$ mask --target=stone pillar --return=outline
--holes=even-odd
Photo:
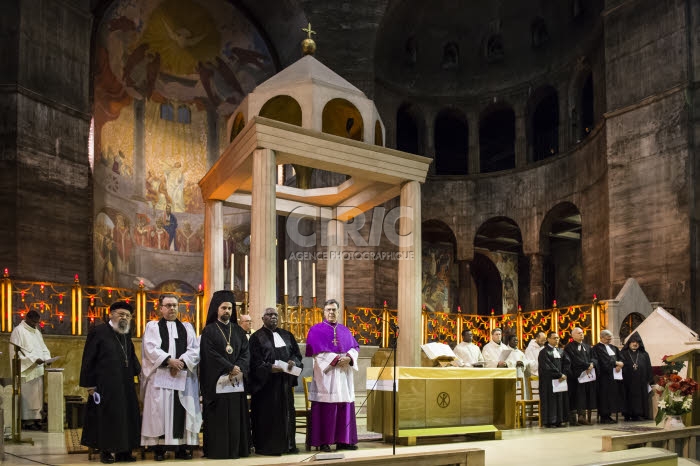
[[[344,306],[344,262],[342,258],[343,248],[343,242],[345,234],[344,229],[344,222],[334,219],[327,222],[327,233],[328,255],[326,275],[326,295],[325,299],[336,299],[340,304],[340,313],[338,316],[338,321],[343,322]],[[325,300],[321,299],[318,305],[321,307]]]
[[[569,133],[570,123],[568,96],[568,89],[565,82],[558,90],[558,102],[559,104],[558,109],[559,113],[558,130],[558,153],[562,153],[568,150],[570,143]]]
[[[47,376],[48,414],[47,412],[48,424],[48,433],[60,433],[64,432],[65,404],[63,392],[63,380],[64,378],[62,370],[57,370],[47,369]]]
[[[524,109],[520,108],[515,108],[515,167],[518,168],[524,167],[528,161],[528,145],[526,125],[526,115]]]
[[[422,250],[421,237],[421,188],[418,181],[409,181],[402,186],[400,197],[400,206],[402,210],[399,228],[399,251],[402,256],[398,265],[398,321],[400,329],[397,352],[398,366],[420,366],[420,346],[422,342],[421,295],[421,258]]]
[[[217,200],[209,200],[205,202],[204,235],[204,253],[203,276],[204,296],[202,312],[202,325],[204,324],[208,310],[209,300],[214,292],[218,290],[224,289],[223,242],[224,241],[223,228],[223,223],[222,202]]]
[[[468,117],[468,130],[469,134],[468,141],[468,174],[478,174],[480,171],[480,158],[479,135],[479,115],[476,113],[471,113]]]
[[[133,162],[134,174],[134,186],[133,197],[139,200],[145,200],[146,182],[145,138],[145,101],[140,99],[134,99],[134,158]]]
[[[543,282],[544,264],[544,255],[537,253],[529,254],[530,268],[530,303],[531,309],[544,309],[544,286]]]
[[[265,308],[276,306],[277,300],[276,292],[277,272],[276,221],[276,164],[274,151],[268,149],[258,149],[253,152],[253,184],[251,204],[250,284],[249,292],[250,300],[249,310],[254,328],[260,328]]]

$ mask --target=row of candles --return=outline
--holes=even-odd
[[[248,255],[244,255],[244,292],[248,292],[248,281],[249,260]],[[235,258],[234,254],[231,254],[230,281],[230,289],[233,290],[235,282],[235,270],[234,266],[235,262]],[[298,269],[298,296],[302,296],[302,265],[301,261],[297,261]],[[284,295],[288,295],[288,262],[285,258],[284,263]],[[316,263],[312,263],[312,297],[316,298]]]

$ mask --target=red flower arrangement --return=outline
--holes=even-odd
[[[678,361],[673,362],[667,361],[667,356],[663,356],[662,360],[664,364],[663,368],[665,375],[661,376],[654,387],[656,392],[660,397],[658,405],[659,410],[655,419],[656,424],[660,424],[666,415],[673,416],[686,414],[691,411],[693,394],[698,391],[698,383],[690,378],[683,378],[676,373],[684,367],[685,363]]]

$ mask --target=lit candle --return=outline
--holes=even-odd
[[[244,291],[247,292],[248,290],[248,255],[245,255],[244,268]]]
[[[231,256],[230,267],[230,290],[233,291],[235,282],[234,275],[234,255],[232,252]]]
[[[302,266],[301,261],[298,261],[298,296],[302,297]]]
[[[287,265],[288,267],[287,261],[285,258],[284,263],[284,295],[288,295],[288,270]]]

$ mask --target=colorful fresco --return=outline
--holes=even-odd
[[[226,144],[226,120],[245,95],[276,72],[276,65],[261,33],[247,17],[230,2],[222,0],[119,0],[112,4],[99,27],[95,44],[94,113],[94,180],[95,218],[94,233],[95,281],[103,285],[129,287],[141,281],[148,285],[180,280],[195,288],[201,280],[204,206],[198,183]],[[235,229],[239,224],[235,222],[228,229]]]
[[[437,312],[449,312],[453,310],[456,293],[458,288],[456,276],[458,272],[454,266],[454,245],[448,242],[440,243],[428,243],[424,242],[422,247],[423,251],[422,260],[422,300],[427,310]]]
[[[502,298],[503,300],[503,314],[508,314],[517,312],[518,302],[518,256],[514,254],[492,251],[484,251],[483,253],[494,263],[500,274],[503,286]]]

